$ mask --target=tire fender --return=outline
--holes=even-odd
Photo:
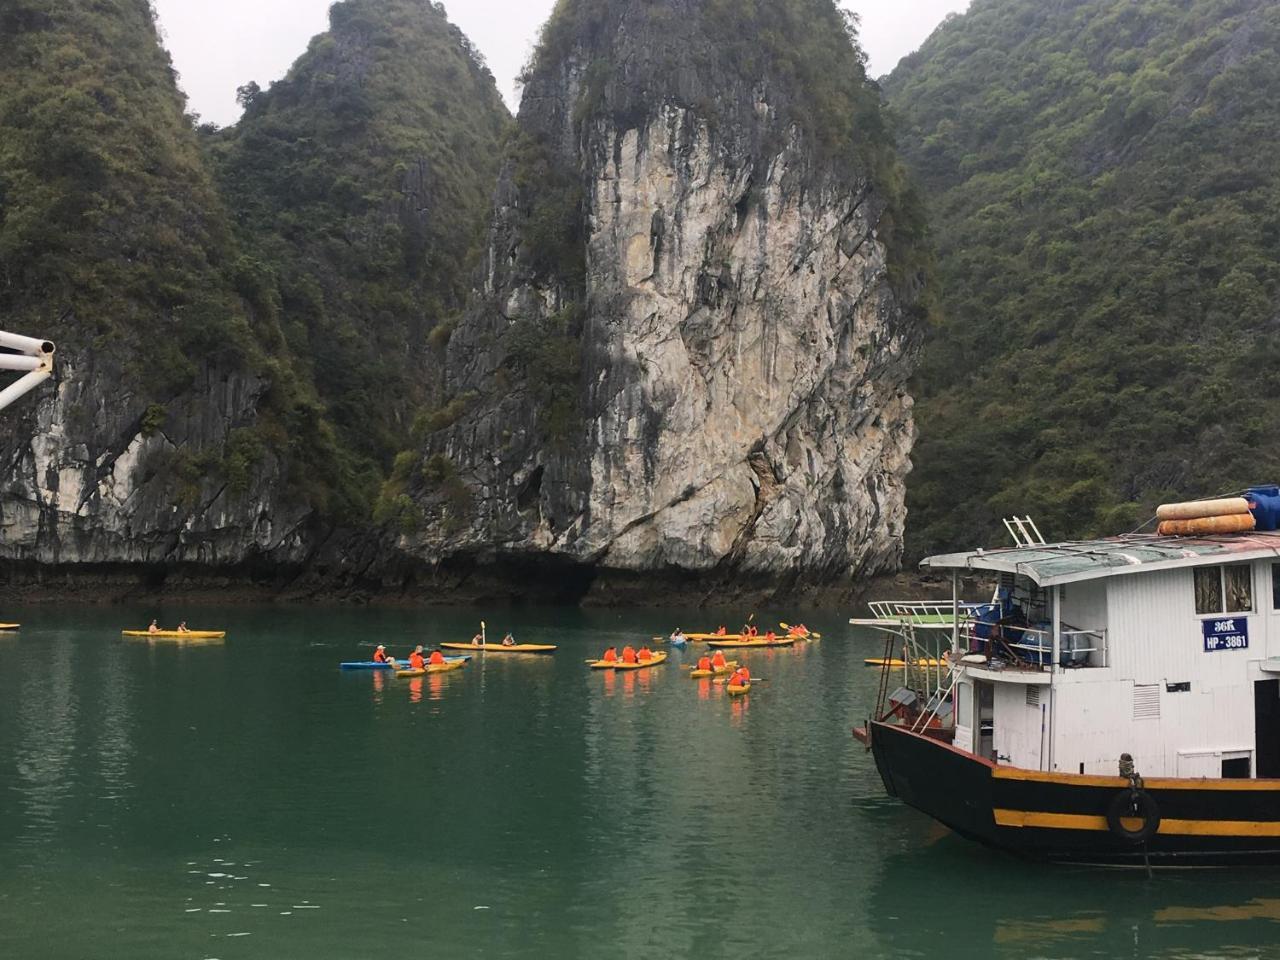
[[[1158,805],[1153,797],[1146,790],[1129,788],[1118,792],[1109,804],[1106,816],[1107,824],[1111,833],[1118,838],[1133,844],[1144,843],[1157,833],[1161,822],[1161,816]],[[1130,818],[1140,819],[1143,824],[1136,830],[1129,829],[1121,820]]]

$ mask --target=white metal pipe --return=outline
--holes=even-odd
[[[54,344],[49,341],[8,333],[0,331],[0,347],[19,351],[25,354],[36,356],[51,355],[55,349]]]
[[[52,369],[39,369],[28,373],[17,381],[0,391],[0,410],[2,410],[52,376]]]
[[[40,369],[45,361],[40,357],[9,354],[0,354],[0,370],[21,371],[28,372]]]

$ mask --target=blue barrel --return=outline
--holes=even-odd
[[[1255,529],[1261,531],[1275,531],[1280,528],[1280,487],[1274,486],[1252,487],[1246,492],[1245,497],[1250,503],[1255,521]]]

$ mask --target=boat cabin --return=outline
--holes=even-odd
[[[990,604],[873,604],[874,620],[859,621],[909,638],[923,663],[930,645],[921,636],[937,639],[936,657],[946,652],[950,668],[938,671],[937,683],[919,717],[920,725],[939,727],[955,748],[1004,765],[1033,770],[1116,776],[1119,755],[1129,752],[1143,777],[1280,778],[1280,532],[1257,532],[1217,536],[1134,535],[1097,541],[1059,544],[1023,543],[1016,547],[932,557],[923,566],[954,575],[982,573],[999,584]]]

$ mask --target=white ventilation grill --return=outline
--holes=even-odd
[[[1040,690],[1039,686],[1029,684],[1026,688],[1026,703],[1028,706],[1037,707],[1040,705]]]
[[[1159,685],[1135,685],[1133,689],[1133,720],[1160,719],[1160,690]]]

